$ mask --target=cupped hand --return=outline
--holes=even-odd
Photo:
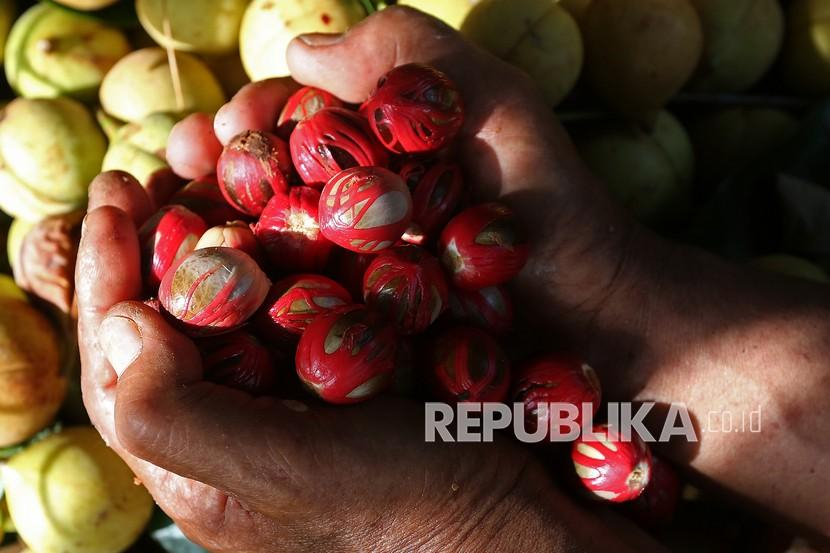
[[[556,550],[621,547],[619,539],[559,493],[527,451],[505,439],[485,446],[425,443],[423,406],[383,397],[363,405],[337,409],[272,398],[257,398],[203,380],[201,360],[194,344],[141,302],[140,258],[136,228],[151,211],[149,200],[135,182],[125,178],[116,185],[94,184],[90,192],[91,211],[85,221],[77,271],[84,400],[93,422],[110,445],[125,459],[162,508],[196,541],[214,551],[324,551],[507,550],[529,547]],[[448,73],[459,85],[467,100],[467,118],[460,145],[467,175],[480,197],[499,197],[513,205],[528,226],[549,236],[534,257],[561,260],[563,269],[552,278],[562,285],[551,290],[549,263],[531,263],[522,280],[552,302],[591,303],[590,294],[605,289],[618,251],[603,241],[610,263],[584,253],[609,234],[624,235],[623,226],[590,179],[577,178],[582,173],[565,135],[524,75],[462,41],[455,32],[418,12],[394,7],[371,17],[343,37],[314,35],[293,41],[288,59],[297,82],[325,88],[350,103],[364,100],[380,76],[394,66],[409,62],[431,63]],[[214,168],[220,145],[244,129],[272,130],[282,104],[297,85],[289,80],[273,80],[246,86],[213,120],[201,114],[187,119],[175,129],[167,152],[174,169],[184,176],[195,177]],[[568,225],[578,225],[582,232],[567,232]],[[572,286],[584,278],[593,286]]]

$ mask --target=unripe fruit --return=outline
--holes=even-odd
[[[388,163],[388,154],[380,143],[376,140],[365,119],[358,114],[344,108],[331,107],[322,109],[310,117],[298,123],[290,138],[290,146],[292,159],[297,172],[305,183],[311,186],[322,187],[334,176],[343,170],[355,167],[384,166]]]
[[[579,22],[581,22],[585,16],[592,0],[560,0],[560,5],[564,8]]]
[[[110,553],[124,551],[139,537],[153,513],[154,501],[144,487],[136,484],[133,472],[104,442],[93,427],[73,427],[49,436],[25,449],[0,468],[10,514],[18,533],[31,549],[40,553],[72,552],[77,553]]]
[[[480,0],[398,0],[397,5],[409,6],[431,15],[443,21],[455,29],[461,29],[463,23],[470,11]]]
[[[513,395],[514,401],[525,403],[525,424],[533,432],[539,424],[553,431],[553,437],[565,435],[568,431],[567,426],[550,429],[552,413],[548,410],[546,418],[539,416],[539,403],[566,403],[575,406],[578,414],[576,420],[580,427],[584,424],[586,414],[583,410],[583,403],[591,404],[590,415],[595,416],[600,407],[601,393],[599,381],[595,372],[591,367],[574,356],[565,354],[551,354],[536,359],[522,366],[514,377]]]
[[[510,382],[510,369],[507,356],[494,338],[484,331],[474,327],[456,327],[438,336],[431,345],[428,356],[428,372],[433,393],[438,400],[451,403],[462,402],[502,402],[507,399]]]
[[[183,207],[174,205],[163,208],[146,222],[139,230],[139,240],[142,250],[142,261],[144,281],[149,290],[153,290],[157,288],[165,274],[179,260],[194,250],[200,238],[207,229],[206,225],[200,217]]]
[[[504,333],[512,327],[514,312],[513,301],[507,289],[503,286],[492,286],[475,290],[453,289],[450,293],[450,312],[453,319],[470,323],[496,334]]]
[[[622,122],[610,121],[575,129],[573,136],[580,154],[588,166],[609,188],[614,197],[640,219],[650,222],[661,222],[682,211],[689,204],[695,164],[693,148],[685,129],[670,113],[663,111],[657,115],[653,128],[649,131]]]
[[[385,315],[390,322],[404,335],[420,334],[436,321],[448,306],[448,287],[439,261],[426,250],[414,245],[402,245],[387,250],[378,255],[369,266],[364,276],[363,295],[367,305]]]
[[[699,90],[717,92],[742,92],[752,87],[766,72],[774,62],[782,45],[784,30],[784,15],[778,0],[691,0],[701,20],[704,37],[703,53],[691,87]]]
[[[307,33],[341,33],[364,18],[366,14],[359,0],[315,0],[293,1],[253,0],[245,12],[240,31],[240,51],[245,68],[252,81],[258,81],[273,77],[290,76],[285,54],[289,43],[297,35]]]
[[[360,253],[375,253],[391,246],[398,241],[411,222],[412,212],[412,200],[408,189],[399,176],[381,167],[356,167],[342,172],[332,178],[324,188],[320,198],[319,211],[320,226],[324,236],[339,246]]]
[[[4,62],[4,57],[5,47],[10,29],[17,14],[16,0],[0,0],[0,62]],[[2,531],[0,531],[0,539],[2,539]]]
[[[439,243],[439,256],[454,285],[464,289],[478,289],[506,283],[518,275],[526,263],[529,253],[529,247],[521,233],[512,210],[501,204],[495,203],[487,203],[468,208],[452,219],[442,232]]]
[[[318,396],[329,403],[342,404],[357,403],[371,398],[390,386],[394,377],[398,337],[394,330],[381,315],[360,305],[337,308],[314,319],[301,337],[296,354],[296,368],[301,381]]]
[[[598,497],[611,502],[623,502],[633,500],[639,496],[649,483],[652,471],[652,458],[650,450],[640,437],[633,433],[630,441],[626,441],[618,431],[606,425],[594,425],[592,432],[597,439],[593,439],[589,436],[584,436],[573,443],[572,458],[575,469],[585,487]]]
[[[100,102],[107,113],[124,121],[135,122],[153,113],[162,112],[183,116],[195,112],[216,112],[225,102],[224,92],[215,77],[201,60],[184,52],[176,52],[179,80],[181,87],[181,97],[176,93],[167,51],[160,48],[145,48],[131,53],[120,59],[107,74],[100,89]]]
[[[327,91],[307,86],[301,88],[290,96],[282,110],[277,122],[277,132],[281,137],[288,139],[291,133],[298,123],[310,117],[319,111],[327,107],[345,107],[344,103]]]
[[[84,101],[94,99],[105,75],[116,62],[131,50],[124,34],[116,28],[105,25],[99,20],[48,4],[43,3],[31,7],[14,23],[6,47],[5,70],[8,81],[20,95],[26,97],[49,98],[68,96]]]
[[[787,33],[781,58],[782,72],[786,84],[796,91],[818,96],[830,93],[830,4],[824,0],[791,0],[787,14]]]
[[[324,276],[307,274],[291,276],[274,283],[264,303],[252,322],[260,335],[274,343],[294,342],[301,336],[316,317],[337,308],[353,304],[351,295],[338,283]]]
[[[306,186],[291,187],[287,192],[277,193],[268,203],[262,213],[254,229],[257,238],[264,248],[272,264],[277,268],[291,272],[320,272],[326,265],[334,245],[321,231],[318,214],[320,199],[320,191]]]
[[[249,225],[241,221],[234,221],[221,225],[212,227],[203,233],[196,245],[195,249],[201,249],[211,247],[225,247],[234,248],[244,252],[257,262],[261,260],[261,253],[259,244],[254,234]]]
[[[407,242],[420,245],[433,241],[460,207],[465,191],[463,177],[460,167],[455,163],[442,161],[431,163],[413,159],[406,162],[398,173],[410,189],[413,201],[413,221],[403,238]]]
[[[269,394],[274,391],[277,380],[275,366],[275,361],[269,352],[257,339],[244,332],[239,331],[202,340],[197,343],[203,360],[204,378],[209,381],[243,391],[256,396]]]
[[[770,255],[752,260],[751,264],[755,267],[770,272],[791,276],[821,283],[830,283],[830,275],[823,269],[814,263],[798,257],[786,255]]]
[[[686,84],[696,68],[703,48],[703,35],[700,20],[689,0],[593,0],[582,24],[586,53],[586,78],[594,92],[610,107],[624,114],[646,113],[659,109]]]
[[[248,215],[256,217],[260,215],[265,206],[275,193],[282,193],[288,190],[288,176],[291,170],[291,161],[287,144],[277,136],[263,131],[245,131],[232,139],[224,149],[218,161],[217,172],[220,188],[225,198],[232,207]]]
[[[130,123],[120,128],[115,132],[103,161],[102,171],[120,170],[128,173],[134,177],[145,187],[161,172],[170,170],[166,160],[166,151],[169,134],[177,122],[176,117],[163,113],[154,113],[135,123]]]
[[[550,105],[555,106],[564,99],[575,85],[583,66],[583,46],[579,28],[571,14],[554,0],[482,0],[469,13],[460,30],[466,37],[499,57],[523,70],[535,80]]]
[[[143,28],[160,46],[182,51],[190,51],[202,53],[225,53],[234,51],[238,47],[240,25],[249,0],[178,0],[171,2],[164,0],[137,0],[135,4],[136,12]],[[165,31],[165,24],[169,25],[169,31]]]
[[[26,293],[17,285],[12,277],[6,274],[0,273],[0,300],[7,299],[18,300],[24,302],[29,302]]]
[[[116,3],[119,0],[53,0],[56,2],[71,8],[84,11],[93,11],[102,9]]]
[[[444,74],[432,67],[420,64],[406,64],[393,69],[379,79],[376,88],[361,108],[377,138],[392,152],[414,154],[435,152],[448,146],[456,137],[463,123],[464,117],[463,102],[455,84]]]
[[[185,331],[194,336],[210,336],[229,332],[240,327],[253,315],[263,302],[270,287],[270,282],[253,259],[243,252],[230,248],[205,248],[190,253],[166,273],[159,289],[159,301],[166,311],[179,320]]]
[[[183,206],[202,217],[207,224],[213,226],[221,225],[242,218],[243,214],[229,205],[221,192],[217,179],[213,176],[207,176],[191,182],[175,194],[170,200],[171,204]]]

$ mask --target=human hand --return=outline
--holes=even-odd
[[[483,446],[424,443],[422,406],[386,397],[343,410],[269,398],[258,398],[204,381],[197,347],[153,310],[135,301],[141,298],[139,247],[135,228],[151,211],[146,197],[133,181],[125,180],[118,185],[93,185],[77,268],[84,397],[91,419],[107,441],[130,465],[162,507],[190,537],[214,551],[405,550],[581,549],[587,542],[598,549],[621,549],[619,538],[561,495],[526,450],[506,440]],[[399,63],[428,62],[448,71],[468,97],[468,121],[460,144],[468,171],[481,196],[501,196],[512,203],[529,224],[543,225],[554,234],[588,205],[589,196],[576,181],[538,176],[552,169],[549,157],[571,157],[569,143],[525,78],[507,66],[468,45],[436,21],[409,10],[391,9],[370,18],[337,44],[315,48],[295,40],[288,55],[298,81],[326,88],[350,102],[363,99],[380,75]],[[217,137],[224,143],[243,129],[270,129],[294,84],[284,79],[248,86],[216,116]],[[170,142],[169,155],[175,169],[185,175],[212,167],[218,150],[202,115],[181,123]],[[561,258],[580,249],[563,238],[545,254]]]

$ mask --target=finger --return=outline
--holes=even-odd
[[[159,313],[139,302],[126,302],[112,308],[100,326],[102,348],[119,377],[116,394],[115,419],[117,440],[127,452],[153,464],[185,477],[197,480],[244,499],[251,505],[273,508],[272,495],[263,492],[261,481],[285,482],[290,467],[309,466],[300,444],[310,439],[309,424],[310,412],[299,413],[288,408],[278,400],[266,398],[256,399],[245,393],[203,381],[201,359],[194,343],[171,326]]]
[[[289,96],[299,88],[296,82],[288,78],[275,78],[246,85],[224,106],[217,113],[214,122],[215,135],[222,144],[227,144],[234,137],[245,130],[255,130],[273,132],[280,113]]]
[[[212,115],[204,113],[195,113],[181,121],[171,130],[166,151],[167,161],[176,174],[187,180],[194,180],[215,173],[218,159],[222,151],[222,145],[216,137],[214,130],[214,119]]]
[[[137,226],[141,224],[154,212],[151,202],[146,192],[132,175],[123,171],[107,171],[100,174],[91,182],[89,189],[89,196],[88,211],[91,212],[102,206],[109,206],[117,208],[126,213]]]
[[[187,183],[177,175],[169,168],[163,168],[154,172],[148,179],[144,185],[146,192],[149,197],[155,211],[166,205],[172,196]]]

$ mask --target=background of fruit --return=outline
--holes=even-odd
[[[89,428],[60,429],[87,423],[80,400],[72,298],[74,259],[89,181],[101,170],[120,169],[133,173],[152,194],[161,197],[184,183],[167,168],[163,153],[170,129],[185,113],[215,110],[247,81],[288,74],[281,51],[298,32],[342,31],[380,7],[367,0],[67,0],[43,2],[0,0],[0,41],[5,73],[0,92],[5,109],[0,120],[0,237],[9,255],[0,255],[0,481],[0,553],[20,550],[15,530],[38,520],[36,553],[65,550],[103,553],[123,551],[141,534],[131,551],[197,551],[161,513],[151,514],[151,500],[133,484],[130,473]],[[444,19],[472,40],[531,74],[572,135],[586,161],[636,216],[660,232],[747,264],[826,282],[830,263],[830,105],[822,100],[830,94],[830,0],[466,0],[400,0]],[[790,532],[770,525],[689,485],[673,522],[653,529],[674,551],[798,551]],[[130,507],[93,532],[92,521],[119,501]],[[57,525],[80,528],[78,536],[58,535]],[[59,495],[47,506],[38,486]]]

